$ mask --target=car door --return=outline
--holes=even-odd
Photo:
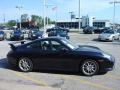
[[[42,40],[34,42],[29,45],[27,45],[27,51],[26,49],[27,53],[27,54],[25,55],[30,56],[28,57],[32,59],[34,63],[34,67],[37,68],[41,69],[45,69],[48,68],[46,69],[52,68],[52,62],[48,62],[51,60],[49,60],[51,56],[51,48],[49,42],[49,40]]]
[[[50,42],[51,50],[47,53],[48,55],[46,56],[50,58],[46,59],[49,60],[46,62],[49,62],[49,66],[53,69],[56,70],[54,69],[61,70],[71,70],[75,69],[76,65],[77,64],[73,64],[76,63],[74,59],[75,59],[72,51],[66,46],[62,43],[56,40],[51,40]]]

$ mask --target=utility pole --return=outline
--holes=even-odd
[[[46,33],[46,0],[44,0],[44,33]]]
[[[116,4],[120,3],[120,2],[115,0],[112,2],[110,2],[111,5],[112,3],[114,7],[113,14],[113,31],[115,28],[115,18],[116,14],[115,16],[116,12],[115,14],[116,8]]]
[[[80,33],[81,25],[80,14],[81,13],[80,10],[80,3],[81,5],[80,0],[79,1],[79,9],[78,7],[79,15],[79,30],[78,30]]]
[[[4,13],[3,15],[3,21],[5,25],[6,18]]]
[[[20,27],[19,27],[21,30],[21,9],[24,7],[20,6],[16,6],[16,7],[19,11],[20,18],[20,22],[18,23],[20,23]]]
[[[69,12],[70,14],[71,21],[72,23],[72,18],[73,12]]]

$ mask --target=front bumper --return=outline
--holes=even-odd
[[[4,40],[4,37],[0,37],[0,40]]]
[[[104,72],[111,71],[115,68],[115,58],[112,56],[111,55],[109,60],[107,59],[106,58],[105,62],[100,64],[100,72]]]
[[[112,41],[112,38],[108,37],[98,37],[98,40],[105,41]]]

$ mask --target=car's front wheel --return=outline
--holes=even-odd
[[[116,40],[115,39],[115,37],[112,37],[112,41]]]
[[[81,68],[82,73],[87,76],[91,76],[97,74],[98,70],[99,72],[99,67],[98,63],[94,60],[93,60],[89,59],[91,60],[86,60],[82,63]]]
[[[33,70],[33,62],[28,58],[20,58],[18,62],[18,67],[20,70],[21,71],[25,72],[29,72]]]

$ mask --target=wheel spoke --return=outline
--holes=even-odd
[[[24,58],[20,60],[19,63],[19,68],[23,71],[28,71],[32,68],[32,64],[30,60],[25,58]]]
[[[86,75],[92,75],[96,73],[97,69],[97,64],[96,66],[97,63],[93,61],[87,61],[85,62],[84,63],[82,67],[83,71],[83,73]]]

